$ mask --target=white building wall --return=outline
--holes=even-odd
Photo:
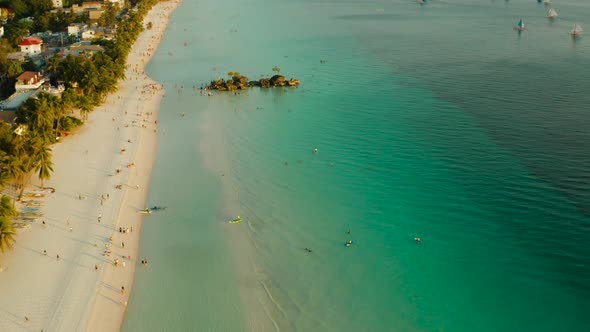
[[[72,35],[79,36],[80,32],[80,30],[79,26],[73,25],[69,26],[67,28],[68,35]]]
[[[21,50],[21,52],[31,55],[36,54],[40,54],[41,52],[41,45],[27,45],[25,46],[20,46]]]

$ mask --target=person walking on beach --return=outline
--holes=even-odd
[[[98,266],[96,263],[94,269],[95,267],[95,271],[98,271]]]
[[[126,294],[125,293],[125,287],[123,286],[122,285],[121,290],[122,295]]]
[[[98,223],[102,222],[101,221],[102,214],[100,213],[99,212],[98,219]]]

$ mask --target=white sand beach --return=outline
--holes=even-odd
[[[0,331],[116,331],[120,329],[132,287],[135,269],[143,258],[137,257],[140,228],[144,215],[137,212],[146,207],[147,190],[156,149],[158,108],[164,93],[163,88],[144,74],[145,66],[157,48],[166,28],[169,17],[180,1],[168,1],[156,5],[146,17],[144,23],[152,22],[154,27],[141,33],[129,56],[125,81],[120,82],[118,92],[108,97],[106,103],[90,114],[89,119],[82,129],[53,147],[54,174],[44,186],[56,188],[54,192],[38,199],[42,218],[32,223],[31,227],[19,231],[14,249],[0,256]],[[39,190],[39,183],[34,181],[25,192]],[[119,227],[128,231],[119,233]],[[113,265],[116,258],[119,262],[118,266]]]

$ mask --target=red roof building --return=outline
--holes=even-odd
[[[41,39],[34,37],[30,37],[25,39],[19,43],[19,47],[21,48],[21,52],[25,53],[29,55],[40,54],[42,51],[42,46],[43,42]]]
[[[45,79],[40,73],[31,71],[26,71],[20,75],[16,78],[15,89],[18,91],[37,89],[45,82]]]
[[[44,42],[39,38],[34,37],[30,37],[25,39],[19,43],[19,46],[25,46],[36,45],[40,45]]]

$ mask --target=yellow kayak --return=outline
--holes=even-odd
[[[228,221],[231,224],[236,224],[241,222],[241,218],[238,216],[236,219]]]

